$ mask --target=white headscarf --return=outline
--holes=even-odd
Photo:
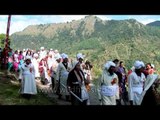
[[[62,53],[61,56],[63,59],[68,58],[68,55],[64,53]]]
[[[144,64],[142,61],[136,60],[138,61],[135,61],[134,65],[135,69],[139,69],[146,66]]]
[[[57,60],[63,58],[58,54],[56,54],[54,58]]]
[[[38,57],[38,54],[36,53],[35,52],[34,57]]]
[[[79,58],[84,59],[84,57],[86,56],[82,55],[82,53],[78,53],[77,56],[78,60]]]
[[[134,71],[135,69],[134,65],[133,67],[132,65],[131,70]]]
[[[53,51],[56,53],[60,53],[59,52],[57,49]]]
[[[31,60],[31,56],[27,56],[26,55],[25,60],[29,60],[27,59]]]
[[[114,66],[115,68],[116,64],[114,62],[110,61],[108,61],[104,66],[104,68],[108,70],[111,66]]]
[[[151,67],[154,68],[155,68],[154,64],[151,64]]]
[[[44,47],[39,48],[42,50],[44,50]]]

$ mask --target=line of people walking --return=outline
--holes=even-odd
[[[90,90],[90,84],[92,80],[92,76],[91,71],[93,67],[88,59],[85,62],[85,57],[82,53],[78,53],[75,58],[71,58],[65,53],[60,54],[58,50],[51,49],[47,51],[44,47],[41,47],[39,51],[27,49],[23,49],[23,51],[17,50],[14,53],[11,47],[8,51],[8,55],[7,64],[8,72],[12,71],[16,72],[19,76],[19,80],[21,84],[20,93],[26,98],[30,99],[32,95],[36,95],[37,93],[36,81],[51,88],[60,100],[64,96],[66,101],[70,101],[74,105],[90,105],[90,98],[88,93]],[[148,63],[145,65],[143,61],[136,60],[131,69],[127,70],[124,65],[124,62],[117,59],[114,60],[110,60],[105,63],[103,68],[101,77],[98,81],[98,88],[97,90],[99,102],[100,105],[145,105],[149,104],[150,105],[157,104],[158,93],[155,98],[156,88],[158,87],[160,78],[158,73],[157,73],[154,64]]]

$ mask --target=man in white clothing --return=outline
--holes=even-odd
[[[99,83],[98,95],[100,102],[101,105],[116,105],[116,101],[118,95],[119,96],[118,78],[116,74],[114,73],[115,69],[115,65],[116,67],[115,63],[111,62],[113,61],[108,61],[104,66],[103,72],[100,80]]]
[[[40,56],[40,60],[46,57],[47,54],[44,47],[41,47]]]
[[[143,91],[144,83],[146,80],[145,75],[141,72],[143,72],[145,66],[143,62],[141,61],[135,61],[134,65],[135,69],[128,77],[128,90],[129,100],[131,105],[140,105],[140,99]]]
[[[34,53],[34,57],[32,61],[33,66],[34,64],[35,72],[35,77],[36,79],[40,78],[39,66],[39,62],[40,62],[38,58],[39,57],[37,53]]]
[[[68,75],[70,70],[71,70],[71,65],[72,64],[68,63],[68,55],[64,53],[60,56],[62,56],[63,62],[59,63],[56,74],[56,81],[59,83],[60,87],[60,93],[58,95],[60,99],[62,95],[65,95],[66,96],[66,100],[69,100],[69,92],[68,92],[66,87]]]

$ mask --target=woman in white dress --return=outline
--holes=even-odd
[[[33,64],[32,65],[31,60],[29,56],[27,59],[26,57],[25,63],[22,65],[19,76],[19,80],[21,81],[21,87],[20,92],[22,95],[23,96],[28,99],[30,99],[31,95],[36,95],[37,93],[37,91],[35,79],[35,70]]]

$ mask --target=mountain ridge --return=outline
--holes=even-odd
[[[95,66],[95,72],[99,73],[101,67],[107,60],[117,58],[125,61],[127,67],[130,68],[132,65],[134,60],[139,59],[143,60],[146,62],[151,62],[159,66],[158,62],[160,59],[160,53],[158,49],[158,45],[160,42],[160,28],[146,25],[143,24],[134,19],[120,20],[103,20],[95,16],[87,16],[79,20],[72,20],[71,22],[61,23],[53,23],[47,24],[33,25],[29,26],[22,31],[11,35],[11,40],[12,40],[11,44],[12,48],[17,49],[29,48],[34,49],[38,49],[42,46],[48,49],[52,48],[57,49],[61,52],[65,52],[71,56],[71,57],[75,57],[75,54],[79,52],[86,54],[86,59],[92,60],[95,65],[98,61],[102,61]]]

